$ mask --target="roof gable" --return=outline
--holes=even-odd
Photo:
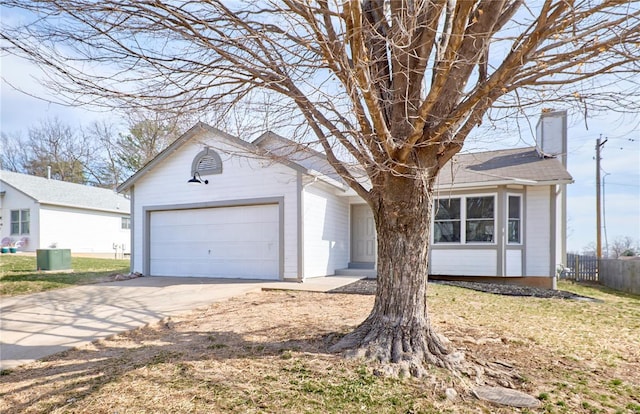
[[[209,132],[214,135],[217,139],[221,139],[232,146],[256,156],[271,160],[287,166],[293,169],[303,173],[314,175],[314,172],[302,165],[287,157],[279,156],[266,150],[257,145],[242,140],[225,132],[201,122],[191,128],[134,174],[116,189],[119,193],[126,191],[135,184],[135,182],[185,144],[200,134]],[[329,177],[328,181],[333,185],[341,186],[339,183],[335,182]],[[322,176],[325,172],[320,172]]]
[[[130,214],[130,201],[112,190],[78,184],[2,170],[0,174],[0,180],[6,185],[24,194],[42,204],[54,205],[102,211],[119,212],[125,214]]]

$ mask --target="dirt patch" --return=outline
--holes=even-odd
[[[395,379],[374,376],[375,365],[327,353],[328,347],[365,318],[371,308],[374,296],[293,292],[261,292],[235,298],[137,330],[39,361],[0,375],[0,413],[155,413],[350,412],[402,413],[435,412],[515,412],[511,409],[478,400],[462,387],[462,382],[447,371],[435,369],[424,379]],[[529,412],[587,413],[598,412],[640,413],[640,300],[596,292],[601,303],[490,295],[447,285],[432,285],[429,290],[429,304],[434,326],[451,340],[454,347],[466,353],[468,359],[504,369],[513,375],[513,388],[538,398],[542,406]]]

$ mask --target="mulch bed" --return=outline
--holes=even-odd
[[[429,283],[433,283],[454,286],[495,294],[513,296],[525,296],[543,298],[572,299],[577,300],[595,300],[595,299],[579,295],[571,292],[559,290],[553,290],[526,286],[502,284],[459,281],[434,281],[430,280]],[[329,293],[340,293],[370,295],[374,295],[376,288],[376,279],[362,279],[348,285],[331,290]]]

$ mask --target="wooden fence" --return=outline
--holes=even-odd
[[[563,278],[579,281],[583,281],[598,282],[598,259],[594,256],[588,256],[573,254],[567,254],[566,271],[562,272],[560,276]]]
[[[618,259],[604,259],[600,261],[599,279],[599,283],[613,289],[633,294],[640,295],[640,258],[626,260]]]

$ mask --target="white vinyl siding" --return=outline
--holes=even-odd
[[[522,250],[506,250],[506,267],[505,276],[522,276]]]
[[[556,214],[555,221],[555,228],[554,235],[556,239],[555,250],[555,256],[552,261],[554,274],[557,266],[558,265],[566,262],[566,212],[563,206],[563,197],[562,192],[566,193],[566,185],[560,185],[555,187],[555,210]]]
[[[224,138],[215,138],[208,131],[184,144],[152,170],[139,178],[135,185],[135,193],[133,229],[134,233],[134,271],[144,272],[145,266],[144,246],[145,232],[144,208],[163,209],[163,206],[177,206],[203,203],[228,202],[239,205],[244,200],[283,197],[284,219],[284,278],[298,278],[297,244],[298,232],[297,207],[297,172],[289,167],[270,160],[262,160],[251,154],[244,157],[241,148],[227,144]],[[194,158],[203,148],[207,144],[221,156],[223,167],[223,174],[205,175],[201,178],[209,180],[209,184],[187,184],[187,180],[191,177],[191,166]]]
[[[334,191],[324,188],[324,184],[316,184],[306,187],[303,192],[304,244],[304,278],[329,275],[334,274],[336,269],[347,267],[349,259],[349,205],[347,197],[337,197]]]
[[[527,187],[526,194],[526,209],[525,214],[526,220],[525,245],[526,263],[525,276],[549,276],[550,262],[551,258],[550,251],[551,247],[550,218],[550,190],[548,186],[541,187]]]
[[[497,254],[496,250],[490,249],[471,249],[457,248],[455,249],[444,249],[432,250],[431,255],[431,267],[430,274],[439,275],[464,276],[497,276]]]
[[[70,249],[74,253],[95,253],[106,254],[115,253],[113,245],[125,246],[124,251],[130,252],[130,231],[122,229],[122,214],[51,206],[42,206],[40,210],[40,235],[41,247],[46,248],[53,246]]]

